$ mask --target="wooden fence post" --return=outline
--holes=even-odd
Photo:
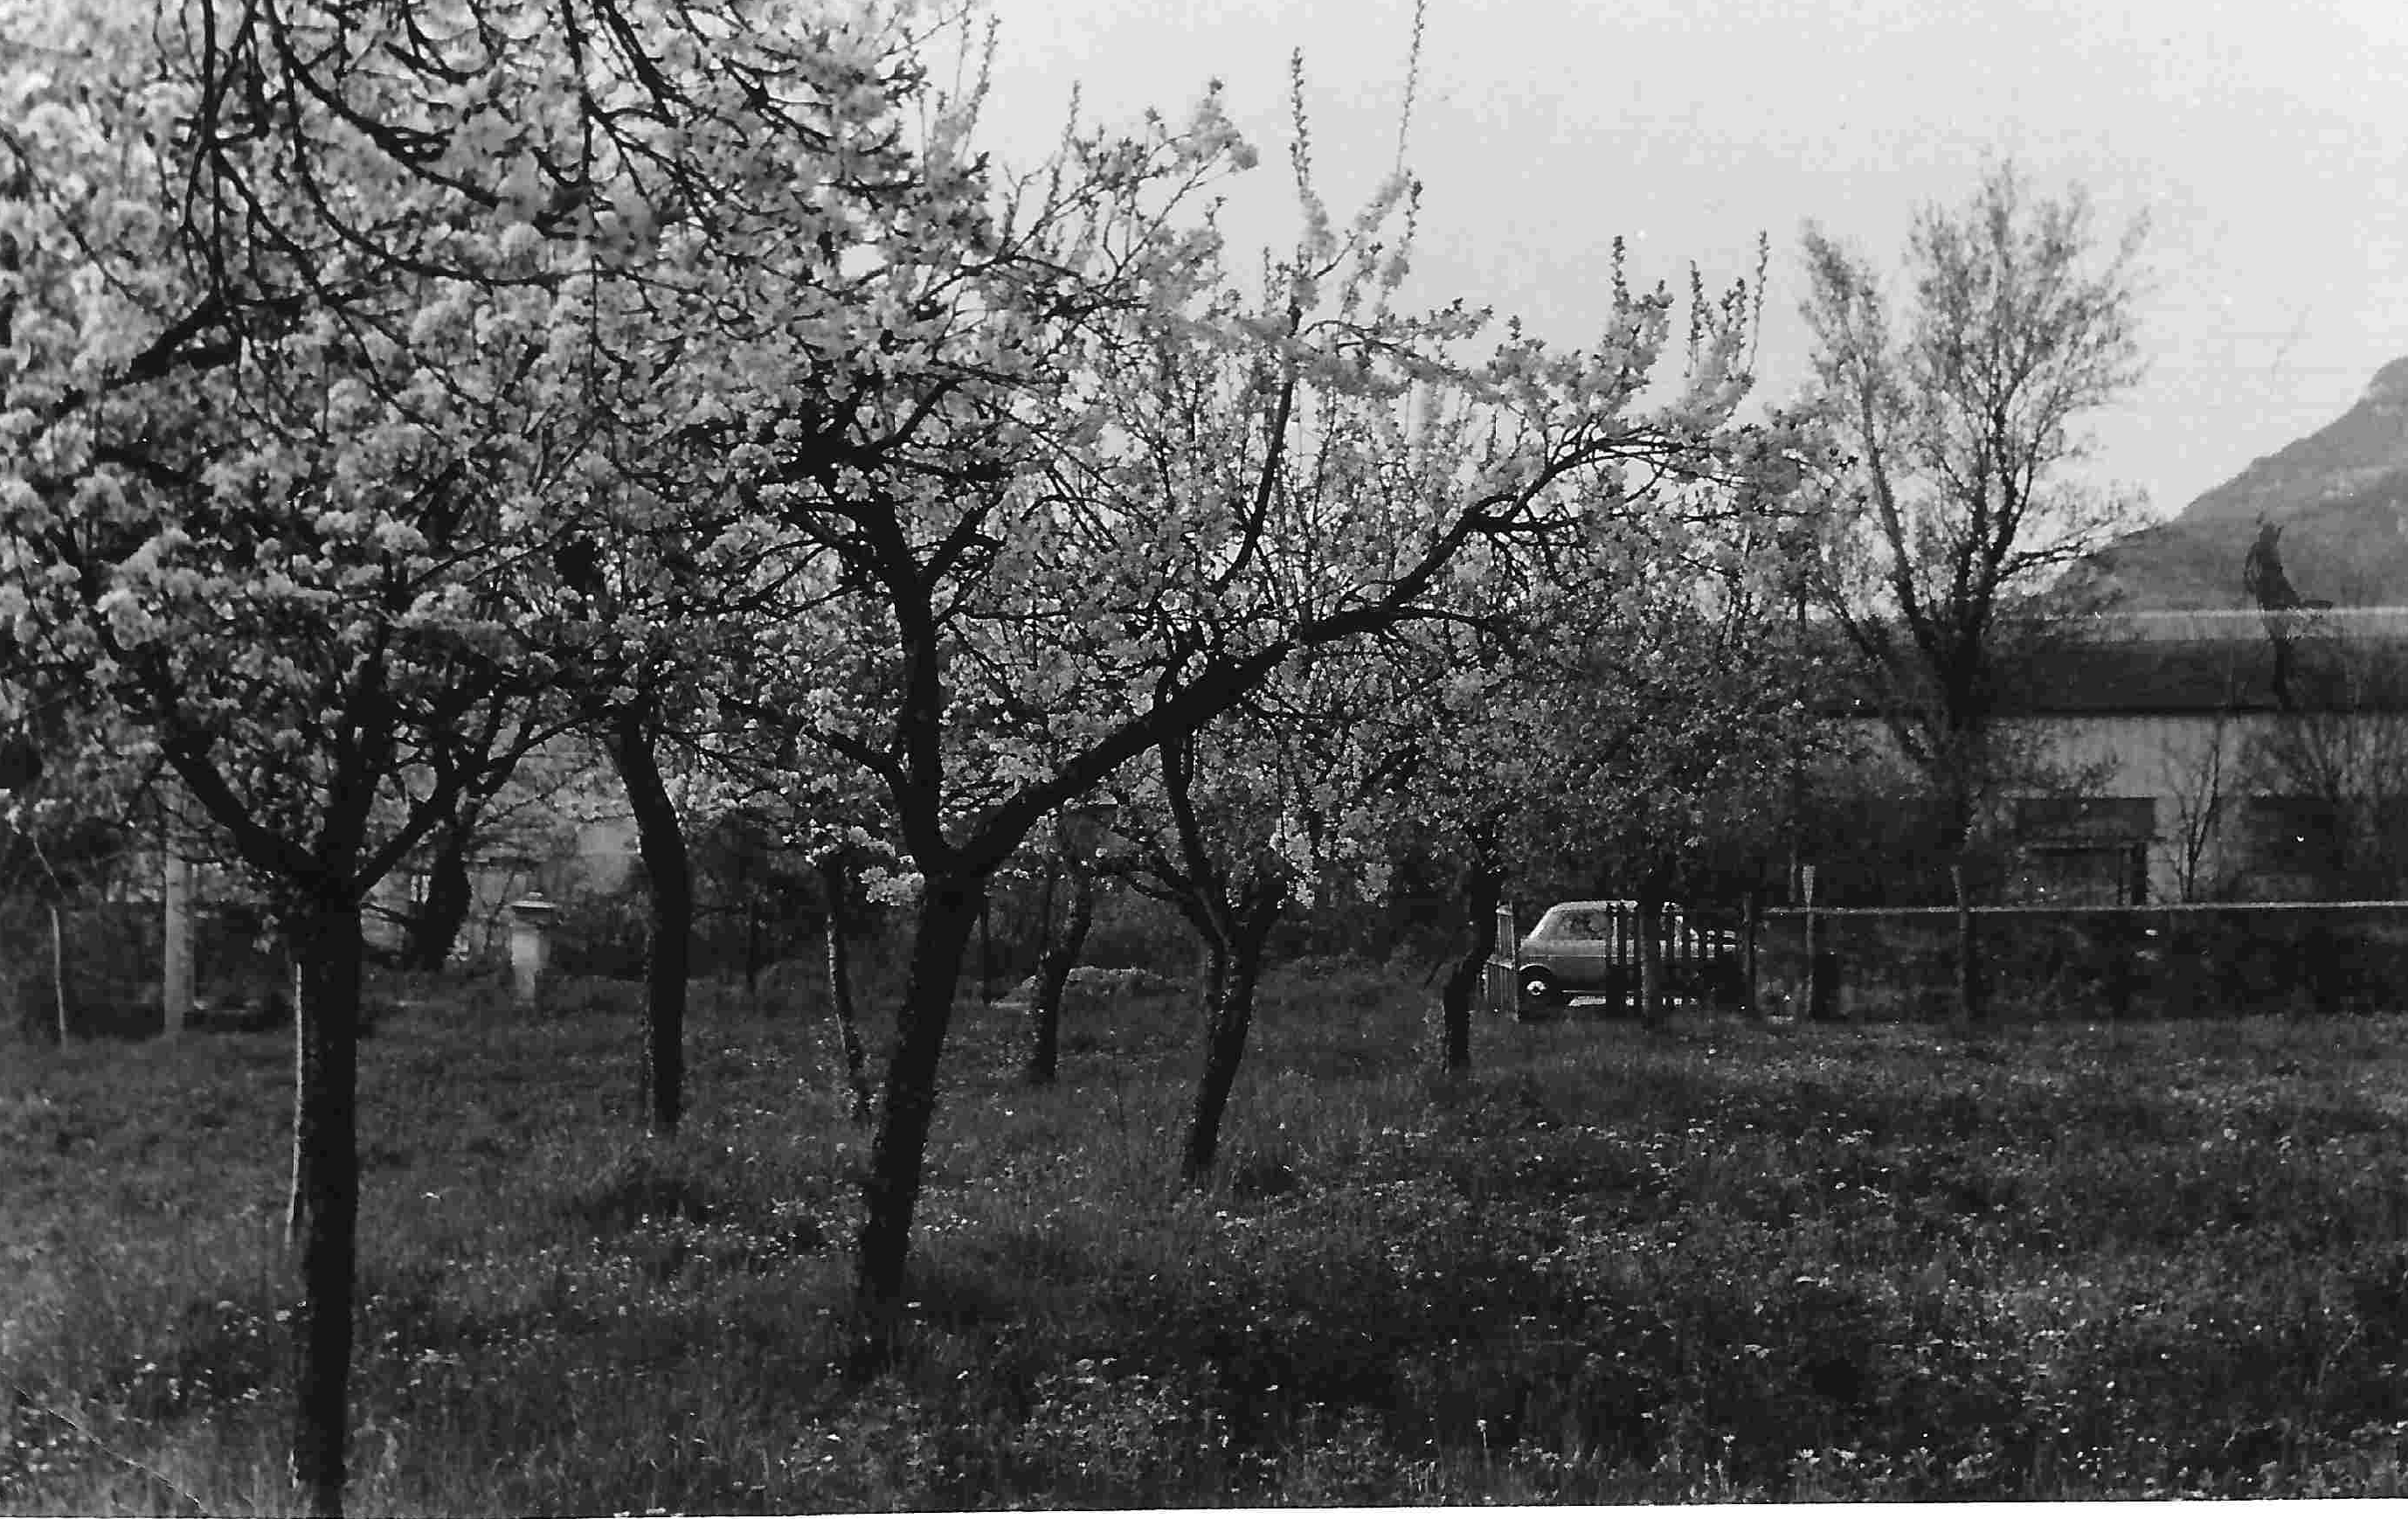
[[[1758,945],[1761,905],[1758,893],[1752,890],[1745,894],[1743,908],[1744,918],[1742,949],[1742,1012],[1753,1020],[1761,1016],[1758,972]]]
[[[1970,894],[1963,865],[1959,861],[1950,866],[1956,907],[1959,1011],[1968,1022],[1977,1021],[1982,1014],[1983,998],[1977,938]]]

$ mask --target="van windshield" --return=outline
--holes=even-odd
[[[1637,915],[1636,905],[1606,905],[1579,907],[1560,905],[1549,910],[1541,919],[1532,936],[1551,940],[1613,940],[1619,936],[1618,923],[1627,922],[1635,927]],[[1661,910],[1662,921],[1669,927],[1684,927],[1684,910],[1678,904],[1665,903]]]
[[[1610,909],[1584,908],[1580,909],[1560,909],[1549,914],[1541,930],[1542,936],[1557,939],[1609,939],[1614,937],[1613,914]]]

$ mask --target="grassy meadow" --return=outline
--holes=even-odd
[[[493,986],[395,986],[363,1058],[365,1189],[351,1502],[359,1513],[618,1512],[1586,1500],[2386,1495],[2408,1490],[2408,1021],[2397,1017],[2018,1027],[1799,1026],[1687,1012],[1663,1034],[1586,1018],[1481,1023],[1470,1079],[1433,1086],[1415,1068],[1424,990],[1370,967],[1322,963],[1280,972],[1267,997],[1210,1194],[1171,1185],[1197,1040],[1183,998],[1073,1004],[1057,1089],[1020,1088],[1013,1012],[966,1005],[958,1018],[915,1247],[916,1287],[899,1353],[882,1366],[857,1355],[846,1311],[864,1135],[845,1121],[828,1034],[808,994],[755,1011],[706,988],[690,1031],[693,1122],[674,1144],[635,1133],[636,989],[572,983],[538,1015],[511,1011]],[[272,1512],[284,1504],[285,1313],[295,1295],[278,1261],[291,1055],[278,1033],[0,1050],[0,1370],[8,1382],[0,1510]]]

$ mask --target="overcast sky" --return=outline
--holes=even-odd
[[[1804,374],[1799,229],[1809,218],[1894,268],[1915,207],[1964,199],[1988,156],[2011,156],[2041,191],[2087,186],[2107,238],[2137,212],[2149,216],[2146,381],[2095,427],[2100,478],[2143,490],[2160,515],[2349,407],[2382,364],[2408,354],[2408,8],[2392,0],[2223,4],[2209,0],[1856,0],[1850,4],[1729,0],[1432,0],[1408,159],[1426,185],[1417,293],[1488,303],[1563,342],[1585,341],[1603,313],[1611,238],[1628,238],[1638,275],[1682,283],[1693,259],[1712,282],[1750,273],[1758,232],[1773,242],[1760,393],[1785,400]],[[1232,114],[1265,154],[1233,227],[1257,243],[1282,233],[1288,53],[1304,50],[1316,162],[1341,221],[1394,162],[1412,0],[993,0],[1002,28],[989,123],[1008,157],[1033,161],[1057,135],[1075,82],[1088,120],[1131,121],[1149,105],[1177,116],[1214,76],[1226,80]]]

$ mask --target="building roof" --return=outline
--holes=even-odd
[[[2277,623],[2261,612],[2171,612],[2070,619],[2051,630],[2061,635],[2026,650],[2000,673],[2001,708],[2016,716],[2274,713],[2286,708],[2322,712],[2408,712],[2408,607],[2307,610],[2275,615]],[[1820,704],[1828,713],[1867,715],[1880,709],[1881,698],[1859,678],[1841,681]],[[2277,692],[2277,664],[2283,667],[2285,690]],[[2286,645],[2278,659],[2277,633]]]
[[[2061,619],[2063,627],[2091,629],[2086,636],[2097,642],[2261,642],[2267,637],[2266,612],[2253,607],[2130,611]],[[2303,609],[2281,615],[2302,631],[2315,630],[2348,639],[2408,639],[2408,606],[2381,605]]]

